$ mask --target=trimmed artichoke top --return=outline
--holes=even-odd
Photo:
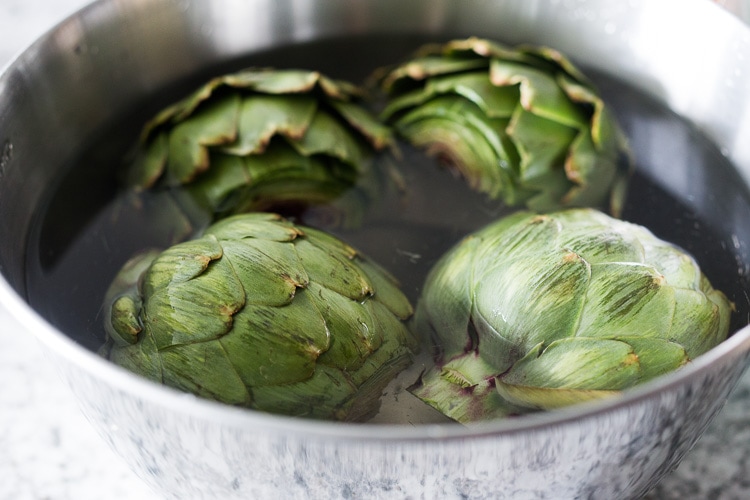
[[[409,142],[444,160],[464,178],[472,188],[513,206],[525,205],[530,209],[544,211],[577,206],[607,208],[617,215],[622,205],[629,166],[625,141],[612,114],[588,79],[559,52],[545,47],[521,47],[512,49],[486,39],[469,38],[438,45],[428,45],[417,51],[413,58],[387,72],[379,81],[389,99],[381,117]]]
[[[370,174],[373,154],[392,144],[392,132],[367,111],[359,102],[363,96],[362,89],[350,83],[331,79],[315,71],[271,69],[249,69],[214,78],[187,97],[163,110],[143,128],[138,156],[127,175],[129,184],[141,190],[159,185],[183,186],[212,212],[222,215],[258,210],[270,210],[287,204],[312,205],[330,202]]]
[[[611,395],[679,367],[720,343],[727,337],[733,304],[710,284],[691,255],[659,239],[644,227],[621,221],[591,209],[572,209],[543,215],[520,211],[465,238],[439,261],[428,276],[415,316],[417,331],[428,337],[436,352],[437,364],[412,390],[418,396],[460,423],[540,409],[548,409]]]
[[[200,238],[178,244],[166,250],[143,253],[126,264],[109,289],[105,302],[107,342],[102,352],[114,362],[151,379],[197,395],[230,404],[289,415],[360,421],[376,413],[383,388],[398,372],[409,364],[418,343],[405,324],[413,308],[390,275],[344,242],[319,230],[295,225],[274,214],[256,213],[231,216],[209,227]]]

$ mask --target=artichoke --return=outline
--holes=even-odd
[[[177,244],[163,251],[145,252],[125,265],[110,287],[104,304],[107,341],[102,353],[117,364],[163,384],[221,402],[276,413],[314,418],[361,421],[377,412],[382,389],[402,369],[409,364],[418,344],[405,323],[413,312],[411,304],[388,273],[337,238],[315,229],[295,225],[275,214],[255,213],[230,216],[210,226],[200,238]]]
[[[722,292],[714,289],[691,256],[675,246],[659,239],[644,227],[615,219],[594,209],[569,209],[544,215],[522,211],[506,217],[465,238],[441,258],[429,274],[415,314],[416,330],[431,342],[437,364],[412,387],[411,392],[456,421],[467,422],[553,408],[609,396],[680,367],[726,339],[733,305]]]
[[[366,182],[380,182],[378,174],[372,166],[374,154],[390,146],[393,140],[390,129],[382,124],[359,103],[363,95],[362,90],[350,83],[331,79],[317,72],[300,70],[249,69],[214,78],[186,98],[163,110],[144,126],[136,158],[127,173],[127,183],[139,190],[160,186],[184,186],[192,198],[217,218],[241,212],[318,206],[334,201],[354,186],[358,187],[346,208],[357,213],[335,215],[357,217],[372,197]]]
[[[545,211],[578,206],[607,208],[617,215],[621,209],[630,163],[624,138],[613,115],[586,77],[559,52],[545,47],[521,47],[512,49],[486,39],[469,38],[424,47],[405,63],[375,75],[388,100],[380,117],[410,143],[443,160],[476,190],[512,206],[524,205],[533,210]]]

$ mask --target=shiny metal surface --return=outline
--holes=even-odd
[[[378,32],[465,35],[472,34],[555,46],[591,67],[620,77],[651,93],[697,126],[719,145],[746,180],[750,179],[750,145],[743,139],[750,134],[750,32],[738,20],[703,0],[476,0],[470,3],[458,0],[377,0],[354,2],[343,0],[101,0],[61,24],[6,68],[0,81],[0,303],[42,342],[79,399],[85,413],[111,445],[166,498],[237,498],[278,496],[292,498],[369,497],[618,498],[639,497],[678,463],[720,408],[746,366],[750,350],[750,329],[746,328],[684,370],[641,387],[620,399],[471,428],[448,425],[348,425],[294,420],[228,408],[150,384],[105,362],[50,326],[24,303],[23,244],[44,187],[97,131],[147,95],[203,67],[278,44],[336,35]],[[663,173],[665,186],[686,176],[679,165]],[[669,36],[664,36],[664,19],[671,19]],[[704,62],[696,72],[695,58]]]

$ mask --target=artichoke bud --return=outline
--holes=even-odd
[[[331,79],[317,72],[297,70],[248,69],[235,73],[215,77],[187,97],[163,110],[144,126],[135,160],[126,173],[127,183],[138,190],[160,187],[181,187],[217,218],[247,211],[301,210],[337,201],[351,190],[359,191],[359,195],[346,196],[339,209],[343,218],[350,211],[357,215],[374,199],[383,180],[376,164],[377,153],[393,145],[392,133],[362,106],[363,91],[350,83]]]
[[[486,39],[470,38],[422,47],[410,60],[377,76],[388,99],[381,117],[410,143],[441,159],[460,174],[473,189],[513,206],[526,205],[529,209],[545,211],[578,206],[607,208],[617,216],[624,200],[626,181],[631,167],[626,142],[613,115],[586,77],[560,53],[545,47],[520,47],[512,49]]]
[[[294,224],[274,214],[260,212],[231,216],[209,226],[200,237],[139,257],[127,264],[113,282],[104,305],[110,313],[104,324],[109,337],[103,353],[117,364],[160,383],[210,399],[268,412],[327,419],[364,420],[376,414],[382,390],[394,376],[409,364],[419,344],[406,325],[414,310],[393,277],[346,243],[322,231]]]
[[[436,364],[413,389],[414,394],[455,420],[465,422],[563,406],[612,395],[677,369],[726,339],[734,306],[721,291],[714,289],[693,258],[678,247],[661,240],[641,226],[616,219],[594,209],[569,209],[542,215],[521,211],[498,221],[467,237],[441,258],[428,275],[415,315],[415,330],[436,348]],[[478,397],[486,398],[490,384],[495,390],[492,399],[477,401]],[[454,388],[436,397],[436,387]]]

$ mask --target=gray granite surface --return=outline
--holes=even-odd
[[[73,397],[44,358],[35,340],[21,330],[4,310],[0,309],[0,401],[0,499],[26,500],[155,499],[154,493],[128,470],[127,465],[108,448],[81,414]],[[750,498],[750,371],[737,387],[724,409],[678,469],[665,478],[647,498],[696,500],[703,499],[737,500]],[[4,65],[18,52],[61,19],[85,4],[87,0],[0,0],[0,66]],[[750,13],[750,1],[728,0],[722,3],[743,15]]]

